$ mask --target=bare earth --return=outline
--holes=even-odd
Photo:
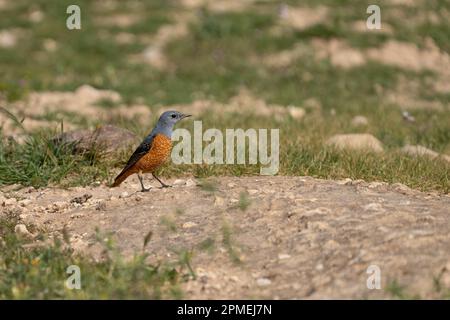
[[[15,191],[4,189],[0,195],[3,212],[16,212],[31,231],[45,230],[52,234],[60,232],[65,225],[71,236],[72,244],[77,251],[98,256],[99,251],[94,242],[95,227],[111,232],[122,253],[129,256],[141,250],[145,235],[151,230],[154,234],[146,249],[152,261],[176,257],[176,249],[194,249],[192,265],[198,277],[183,284],[185,298],[218,299],[266,298],[270,299],[325,298],[388,298],[393,297],[385,289],[394,280],[405,287],[408,294],[429,298],[438,297],[433,287],[433,277],[441,276],[442,284],[450,288],[450,226],[449,222],[450,196],[418,192],[400,184],[368,183],[361,181],[329,181],[303,177],[218,177],[215,191],[200,187],[194,179],[166,181],[175,184],[172,188],[160,189],[151,181],[155,188],[146,193],[136,192],[139,188],[137,178],[133,177],[114,190],[104,186],[68,189],[41,189],[25,188]],[[382,290],[369,290],[366,285],[368,275],[365,270],[371,265],[380,266]],[[249,196],[250,204],[246,210],[239,200],[243,191]],[[85,194],[93,196],[81,205],[70,200]],[[214,244],[210,250],[200,249],[200,244],[206,240]],[[230,231],[230,241],[227,241],[227,225]]]

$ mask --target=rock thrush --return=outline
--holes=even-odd
[[[142,173],[152,173],[153,177],[160,182],[163,188],[170,186],[163,182],[155,175],[154,171],[164,163],[170,155],[172,146],[171,138],[174,125],[179,121],[189,116],[176,111],[165,111],[160,117],[155,128],[151,132],[143,141],[134,152],[121,172],[116,178],[112,186],[113,187],[119,186],[126,178],[135,173],[137,173],[142,188],[141,192],[149,191],[151,188],[145,188],[143,182]]]

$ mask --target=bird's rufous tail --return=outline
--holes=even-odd
[[[114,183],[110,186],[112,187],[116,187],[120,185],[124,180],[128,178],[128,176],[129,176],[134,173],[133,171],[129,170],[125,171],[123,171],[115,178]]]

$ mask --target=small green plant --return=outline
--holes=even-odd
[[[237,264],[241,264],[242,262],[240,258],[238,253],[234,247],[234,244],[232,240],[232,232],[230,224],[228,222],[224,221],[222,225],[222,242],[226,249],[233,263]]]
[[[218,189],[218,183],[216,180],[210,179],[203,179],[205,180],[201,180],[199,185],[202,190],[211,193],[215,193]]]
[[[168,231],[174,232],[177,230],[177,226],[175,220],[172,216],[163,216],[160,221],[161,224],[166,227]]]
[[[393,280],[387,285],[386,292],[390,293],[394,298],[404,300],[417,300],[421,299],[420,295],[411,295],[407,293],[406,292],[406,288],[398,283],[397,280]]]
[[[214,251],[215,247],[215,241],[213,238],[209,237],[207,238],[201,242],[200,243],[198,246],[200,250],[205,251],[206,251],[211,254]]]
[[[251,201],[247,192],[241,192],[240,195],[238,204],[238,208],[242,211],[246,211],[250,205],[251,203]]]
[[[193,270],[190,264],[191,253],[180,254],[178,261],[170,262],[161,261],[157,264],[148,264],[148,255],[144,253],[135,255],[129,259],[125,259],[119,254],[111,235],[97,231],[96,235],[97,241],[104,247],[105,255],[100,261],[95,261],[87,256],[76,254],[70,246],[70,242],[68,234],[56,238],[51,242],[44,238],[40,243],[34,243],[24,239],[18,238],[14,231],[14,227],[17,221],[14,217],[5,218],[0,219],[0,299],[142,299],[181,298],[180,281],[193,274]],[[70,290],[64,285],[68,275],[65,270],[72,265],[79,266],[81,274],[81,289]],[[148,234],[143,243],[150,241]]]

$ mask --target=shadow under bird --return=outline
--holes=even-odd
[[[171,138],[174,126],[178,121],[191,116],[175,111],[165,111],[160,117],[155,127],[136,149],[119,175],[116,177],[112,187],[118,186],[132,174],[137,173],[142,188],[141,192],[149,191],[150,188],[144,188],[142,173],[152,173],[153,177],[160,182],[163,188],[170,186],[161,181],[154,173],[161,165],[165,163],[171,153],[172,145]]]

